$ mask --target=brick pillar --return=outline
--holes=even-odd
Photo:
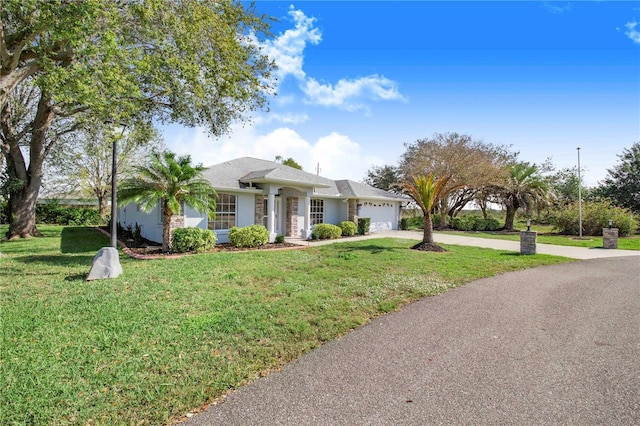
[[[170,220],[169,239],[169,244],[171,245],[172,238],[174,230],[180,228],[184,228],[184,216],[182,215],[172,215]]]
[[[255,198],[255,209],[254,224],[259,225],[264,225],[263,221],[264,213],[264,196],[262,195],[256,195]]]
[[[536,254],[537,232],[535,231],[520,231],[520,254]]]
[[[298,237],[298,197],[287,197],[286,216],[286,236],[291,237]]]
[[[353,199],[349,199],[348,204],[348,220],[357,223],[357,215],[356,217],[357,211],[357,200]]]
[[[608,249],[618,249],[618,228],[603,228],[603,248]]]

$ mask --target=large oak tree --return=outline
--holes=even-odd
[[[505,175],[505,166],[517,155],[509,151],[508,147],[495,145],[474,139],[470,136],[456,133],[437,133],[430,138],[422,139],[410,144],[406,144],[406,151],[401,157],[399,169],[401,175],[405,181],[410,181],[414,176],[432,173],[436,176],[447,176],[451,177],[448,184],[457,186],[446,188],[444,192],[448,196],[439,198],[437,207],[440,211],[440,227],[446,226],[446,217],[456,215],[483,190],[503,180]]]
[[[258,14],[254,8],[232,0],[150,0],[131,2],[96,0],[62,0],[47,2],[35,0],[4,0],[0,14],[0,109],[2,113],[0,141],[0,157],[5,158],[11,182],[9,193],[11,214],[9,236],[27,236],[38,233],[35,224],[35,203],[42,181],[44,160],[65,130],[51,132],[58,120],[68,123],[68,131],[81,126],[88,116],[93,120],[177,122],[189,126],[204,126],[214,135],[224,134],[233,120],[245,118],[248,111],[264,107],[272,88],[271,73],[275,65],[261,51],[256,41],[268,35],[269,18]],[[30,114],[22,115],[17,90],[24,85],[36,88],[37,100]]]

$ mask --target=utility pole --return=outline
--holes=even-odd
[[[578,209],[579,231],[579,238],[582,239],[582,209],[581,186],[581,175],[580,152],[580,147],[577,148],[578,158]]]

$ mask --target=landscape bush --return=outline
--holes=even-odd
[[[414,217],[408,216],[410,217],[403,217],[400,222],[400,229],[404,230],[417,229],[422,229],[424,226],[424,216],[412,216]]]
[[[312,239],[335,239],[340,238],[342,234],[342,230],[339,226],[331,224],[321,223],[315,225],[312,234]]]
[[[612,226],[619,229],[619,236],[630,236],[637,229],[638,225],[637,220],[632,217],[630,211],[626,209],[613,206],[607,200],[603,201],[595,201],[583,203],[582,212],[582,221],[583,235],[594,236],[602,236],[602,228],[608,227],[608,223],[610,219],[613,221]],[[577,202],[569,205],[558,211],[553,219],[553,224],[556,230],[561,234],[574,235],[579,235],[579,214]]]
[[[451,218],[450,222],[453,229],[464,231],[493,231],[499,229],[501,225],[500,221],[492,217],[483,218],[483,217],[475,215],[466,215],[462,216],[458,216]]]
[[[368,234],[369,232],[371,219],[369,218],[358,218],[358,234],[363,235]]]
[[[105,219],[101,217],[99,210],[95,208],[89,207],[63,206],[56,202],[48,202],[48,203],[36,205],[36,223],[44,224],[67,225],[102,225],[106,223]]]
[[[275,239],[275,243],[276,243],[280,244],[285,242],[285,236],[281,234],[278,234]]]
[[[342,233],[341,235],[347,237],[355,235],[357,231],[357,226],[354,222],[350,221],[343,221],[338,224],[338,225],[341,229]]]
[[[240,248],[249,248],[262,246],[268,242],[269,236],[267,228],[262,225],[252,225],[244,227],[232,227],[229,231],[229,242],[234,246]]]
[[[193,251],[200,252],[204,252],[213,249],[217,238],[215,233],[209,230],[196,227],[188,227],[186,228],[179,228],[174,230],[171,241],[171,251],[177,253],[181,253]]]

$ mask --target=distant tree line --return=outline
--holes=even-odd
[[[427,228],[431,222],[431,213],[438,213],[438,223],[432,226],[443,228],[464,209],[472,205],[478,208],[486,220],[490,204],[501,205],[504,211],[504,230],[513,230],[517,213],[542,222],[552,222],[563,210],[575,205],[578,200],[578,167],[556,170],[550,160],[539,165],[518,159],[519,153],[512,151],[510,146],[496,145],[456,133],[436,133],[432,137],[405,144],[405,151],[401,156],[397,165],[375,166],[368,170],[363,182],[378,188],[409,195],[423,211]],[[640,213],[640,141],[619,155],[619,161],[613,168],[608,170],[608,176],[595,188],[581,187],[583,203],[605,202],[614,207],[636,213]],[[425,230],[425,242],[432,242],[430,231]]]

